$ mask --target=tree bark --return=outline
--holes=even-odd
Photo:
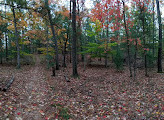
[[[77,67],[77,47],[76,49],[77,45],[77,41],[76,26],[76,0],[73,0],[73,6],[72,19],[72,23],[73,33],[72,48],[72,62],[73,72],[73,76],[76,77],[78,76]]]
[[[66,67],[66,47],[67,39],[64,44],[63,53],[63,65],[61,66]]]
[[[46,32],[45,30],[46,38],[46,56],[47,68],[49,65],[49,60],[48,55],[49,57],[48,53],[49,55],[48,47],[49,49],[49,44],[48,31],[48,26],[47,21],[45,22],[46,26],[45,25]]]
[[[162,72],[162,29],[161,16],[159,4],[159,0],[156,0],[157,8],[158,21],[159,27],[159,36],[158,49],[158,66],[157,64],[158,68],[158,71],[159,73]]]
[[[5,38],[6,48],[6,52],[5,54],[6,58],[7,63],[8,61],[8,45],[7,32],[5,32]],[[6,17],[6,4],[5,6],[5,19]]]
[[[138,43],[137,39],[135,39],[135,44],[136,42],[135,46],[135,50],[134,59],[134,82],[136,79],[136,72],[137,66],[136,65],[137,59],[137,55],[138,47],[137,49]]]
[[[5,33],[5,37],[6,47],[6,54],[5,52],[6,56],[6,60],[8,63],[8,44],[7,33]]]
[[[144,62],[145,72],[145,76],[148,76],[147,63],[147,53],[146,46],[145,33],[145,14],[144,13],[145,5],[141,6],[143,7],[140,6],[140,19],[142,22],[142,35],[144,50]],[[141,3],[141,2],[140,1],[140,3]]]
[[[72,18],[72,2],[71,1],[73,0],[70,0],[70,21]],[[69,46],[69,51],[70,55],[69,53],[70,57],[70,63],[72,62],[72,58],[71,55],[72,57],[71,51],[72,53],[71,49],[71,45],[70,43]],[[71,44],[71,37],[70,28],[69,30],[69,34],[70,32],[69,37],[70,42]],[[69,21],[69,25],[70,27],[70,23]]]
[[[5,92],[6,92],[9,87],[10,87],[14,80],[14,76],[12,76],[12,78],[10,80],[2,90]]]
[[[19,39],[17,30],[17,26],[15,13],[15,9],[16,8],[12,7],[12,10],[14,18],[14,22],[15,34],[16,41],[17,53],[17,67],[19,70],[20,66],[20,53],[19,40],[17,39]],[[12,4],[13,4],[13,3],[12,2]]]
[[[64,43],[63,54],[63,65],[61,66],[66,67],[66,51],[68,39],[68,30],[67,33],[67,37]]]
[[[105,60],[105,65],[106,69],[108,66],[108,55],[107,50],[108,52],[108,16],[107,18],[107,30],[106,35],[107,33],[107,38],[106,45],[107,43],[106,47]]]
[[[132,73],[131,64],[130,49],[129,40],[129,36],[128,32],[127,27],[125,16],[125,4],[124,0],[122,0],[123,4],[123,13],[124,25],[126,34],[127,42],[127,47],[128,59],[129,69],[130,73],[130,77],[132,77]]]
[[[80,41],[81,37],[81,28],[80,17],[80,13],[79,4],[78,0],[77,1],[77,11],[78,19],[77,24],[78,22],[77,31],[77,42],[76,40],[77,46],[77,52],[81,51],[80,50],[81,45],[82,47],[81,43],[81,39]],[[77,54],[77,65],[79,62],[79,54]]]
[[[56,66],[56,70],[59,70],[59,65],[58,52],[58,48],[57,41],[55,33],[55,30],[53,26],[52,17],[50,11],[49,5],[48,4],[48,0],[45,0],[45,3],[48,14],[49,22],[50,22],[51,30],[53,35],[53,39],[55,44],[55,48],[56,54],[55,58]]]
[[[144,17],[146,16],[143,15],[142,18],[142,22],[143,36],[143,44],[145,49],[146,49],[146,45],[145,47],[146,44],[145,35],[145,21]],[[147,65],[147,52],[148,51],[144,50],[144,57],[145,71],[145,76],[148,76]],[[143,14],[145,13],[142,11],[143,13],[141,14]]]
[[[154,0],[153,1],[153,58],[155,55],[155,41],[154,36],[155,38],[155,33],[154,28],[155,30],[155,23],[154,25],[155,20],[154,11]]]

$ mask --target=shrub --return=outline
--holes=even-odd
[[[121,51],[119,50],[118,49],[114,55],[114,59],[113,59],[116,66],[117,70],[119,70],[123,69],[123,55]]]

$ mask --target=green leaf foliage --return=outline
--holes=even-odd
[[[116,46],[118,44],[116,43],[110,43],[106,44],[102,43],[89,43],[85,46],[83,46],[84,49],[85,50],[80,53],[83,54],[90,54],[92,58],[93,57],[105,57],[105,53],[107,52],[109,54],[113,52],[111,48],[112,46]]]

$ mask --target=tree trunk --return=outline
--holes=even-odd
[[[20,53],[19,42],[18,38],[19,39],[17,30],[17,26],[15,13],[15,9],[16,8],[12,7],[12,10],[14,18],[14,22],[15,34],[16,43],[17,51],[17,67],[19,70],[20,66]],[[13,3],[12,2],[12,4],[13,4]]]
[[[66,45],[67,41],[66,40],[64,44],[63,55],[63,65],[61,66],[66,67]]]
[[[82,47],[81,42],[81,28],[80,17],[80,13],[79,4],[78,0],[77,1],[77,7],[78,11],[77,9],[77,14],[79,18],[77,22],[78,22],[77,31],[77,43],[76,41],[77,45],[77,52],[81,51],[80,50],[81,45]],[[79,54],[77,54],[77,65],[79,62]]]
[[[6,53],[5,57],[6,55],[6,60],[8,63],[8,44],[7,33],[5,33],[5,37],[6,47],[6,52],[5,55]]]
[[[49,49],[49,44],[48,31],[48,26],[47,21],[45,22],[46,26],[45,25],[46,32],[45,30],[46,38],[46,56],[47,68],[50,68],[48,67],[49,65],[49,60],[48,55],[49,57],[48,53],[49,55],[48,47]]]
[[[69,44],[69,51],[70,55],[69,53],[70,57],[70,63],[72,62],[72,58],[71,55],[72,57],[71,51],[72,53],[71,44]],[[72,9],[72,2],[71,1],[73,0],[70,0],[70,21],[72,18],[72,13],[71,15]],[[71,33],[69,36],[69,40],[71,41]],[[70,29],[69,32],[70,34]],[[69,43],[71,43],[70,41]],[[70,23],[70,22],[69,21],[69,23]],[[70,27],[70,24],[69,25]]]
[[[144,50],[144,57],[145,71],[145,76],[148,76],[147,65],[147,52],[148,51]],[[142,22],[143,24],[143,43],[144,41],[143,45],[144,43],[144,48],[146,48],[145,43],[146,45],[145,36],[145,30],[144,19],[144,17]]]
[[[72,62],[72,52],[71,45],[69,45],[69,56],[70,60],[69,58],[71,64]]]
[[[77,42],[76,27],[76,0],[73,0],[73,7],[72,22],[73,35],[72,46],[72,61],[73,65],[72,63],[73,67],[73,76],[76,77],[78,76],[77,67],[77,49],[76,47],[77,45],[76,46]]]
[[[148,76],[147,65],[147,55],[146,46],[145,33],[145,21],[144,8],[145,7],[144,5],[141,9],[141,13],[142,17],[141,16],[142,23],[143,37],[141,38],[143,38],[144,52],[144,58],[145,72],[145,76]]]
[[[7,63],[8,61],[8,45],[7,32],[5,32],[5,36],[6,48],[6,52],[5,54],[6,58]],[[6,17],[6,4],[5,6],[5,19]]]
[[[154,25],[155,20],[154,11],[154,0],[153,1],[153,57],[155,57],[155,40],[154,36],[155,38],[155,33],[154,28],[155,30],[155,23]]]
[[[64,42],[63,55],[63,65],[61,66],[66,67],[66,51],[68,39],[68,31],[67,33],[67,37],[65,42]]]
[[[107,38],[106,45],[107,43],[106,47],[105,60],[105,67],[109,66],[108,65],[108,52],[107,54],[108,48],[108,16],[107,18],[107,34],[106,32],[107,36]]]
[[[57,40],[55,34],[55,30],[53,26],[52,17],[50,11],[49,5],[48,4],[48,0],[45,0],[45,4],[47,9],[49,21],[50,23],[51,29],[53,36],[53,38],[55,45],[56,56],[55,57],[56,66],[56,70],[59,70],[59,64],[58,53],[58,49]]]
[[[72,11],[72,5],[71,7],[72,3],[71,1],[73,0],[70,0],[70,21],[71,19],[72,13],[71,15]]]
[[[157,64],[158,68],[158,71],[159,73],[162,72],[162,29],[161,16],[159,4],[159,0],[156,0],[157,8],[158,21],[159,27],[159,36],[158,49],[158,66]]]
[[[135,48],[134,61],[134,82],[136,79],[136,70],[137,66],[136,65],[137,59],[136,61],[137,57],[137,55],[138,47],[137,49],[138,43],[137,39],[136,38],[135,43],[136,41]]]
[[[132,73],[131,64],[130,51],[129,38],[127,27],[125,16],[125,4],[124,0],[122,0],[123,4],[123,13],[124,21],[124,25],[126,33],[127,43],[127,47],[128,59],[129,69],[130,73],[130,77],[132,77]]]

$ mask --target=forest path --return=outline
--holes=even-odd
[[[5,100],[6,103],[4,103],[5,106],[9,103],[11,102],[10,106],[12,110],[12,114],[10,113],[8,114],[8,118],[12,120],[44,120],[45,118],[44,114],[42,112],[42,108],[43,110],[45,105],[49,102],[49,98],[51,97],[51,92],[50,94],[48,84],[46,81],[46,77],[44,71],[44,69],[40,62],[40,57],[37,55],[35,55],[35,63],[37,63],[33,66],[27,66],[27,68],[22,67],[22,68],[23,69],[16,73],[16,77],[14,82],[12,86],[9,91],[10,95],[10,97],[8,93],[5,95],[11,98],[9,99],[13,98],[13,101],[7,101]],[[4,113],[5,115],[5,110]]]
[[[27,94],[28,92],[27,97],[28,99],[23,102],[22,104],[24,103],[28,110],[27,111],[29,112],[25,112],[25,116],[23,116],[23,119],[27,119],[31,120],[32,119],[37,120],[41,120],[41,112],[40,112],[46,103],[47,102],[46,98],[47,98],[48,86],[46,82],[46,80],[42,66],[40,64],[40,59],[38,55],[36,55],[35,58],[35,67],[31,67],[33,68],[29,70],[28,82],[25,85],[25,90]]]

